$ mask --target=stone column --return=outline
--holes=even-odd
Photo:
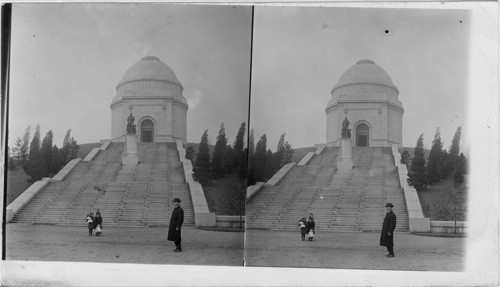
[[[341,138],[340,141],[340,151],[339,155],[337,159],[337,170],[340,172],[351,172],[349,171],[353,168],[352,153],[352,140],[351,138],[345,139],[347,138]]]
[[[137,135],[135,134],[131,134],[127,133],[125,136],[125,149],[122,158],[122,164],[125,165],[137,165],[138,163],[137,148]]]

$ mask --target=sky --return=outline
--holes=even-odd
[[[214,144],[221,124],[224,123],[228,142],[232,144],[240,124],[248,119],[252,10],[247,6],[224,6],[157,4],[13,4],[12,20],[9,117],[9,146],[13,145],[17,137],[22,137],[27,126],[31,126],[32,136],[35,125],[40,124],[42,138],[51,128],[54,134],[54,144],[61,146],[66,130],[71,129],[71,133],[79,143],[91,143],[111,138],[111,100],[116,94],[116,86],[128,69],[146,55],[157,56],[172,69],[184,87],[183,96],[188,100],[187,129],[188,141],[198,143],[204,130],[208,128],[210,142]]]
[[[399,99],[404,106],[403,123],[403,147],[414,147],[420,134],[424,134],[424,147],[430,149],[437,127],[439,127],[444,148],[448,149],[457,127],[462,126],[461,150],[466,150],[468,145],[467,135],[468,59],[470,16],[467,10],[444,10],[312,7],[255,7],[253,48],[251,122],[256,140],[265,133],[268,140],[268,147],[275,149],[280,135],[286,132],[286,138],[294,148],[307,147],[326,142],[326,106],[331,97],[331,91],[343,72],[362,59],[370,59],[387,72],[399,90]]]
[[[403,117],[403,147],[414,147],[419,135],[423,133],[425,148],[430,148],[436,129],[440,128],[443,147],[448,148],[457,127],[462,126],[462,149],[467,150],[468,51],[470,18],[467,10],[445,10],[315,7],[284,7],[260,6],[255,8],[252,51],[252,7],[244,6],[149,4],[88,4],[15,4],[13,8],[10,100],[9,145],[22,136],[26,126],[40,124],[42,136],[51,128],[54,134],[54,144],[61,145],[66,130],[70,129],[79,143],[88,143],[110,138],[111,122],[110,100],[116,95],[116,86],[129,67],[146,55],[157,56],[171,68],[184,87],[183,95],[189,103],[188,120],[188,141],[198,143],[205,128],[209,130],[210,143],[214,144],[221,123],[225,124],[228,143],[232,144],[240,124],[248,119],[248,100],[250,81],[250,52],[253,56],[252,71],[251,124],[257,141],[265,132],[269,148],[275,150],[280,135],[286,132],[286,139],[294,148],[309,147],[326,141],[326,105],[331,97],[330,92],[344,71],[361,59],[371,59],[388,73],[399,90],[399,98],[405,110]]]

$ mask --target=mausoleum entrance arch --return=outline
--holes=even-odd
[[[369,146],[370,134],[370,128],[368,124],[367,123],[361,122],[356,125],[355,133],[356,135],[355,136],[356,146],[361,147],[367,147]]]
[[[140,141],[143,142],[154,142],[154,123],[151,119],[147,118],[142,120],[141,119],[140,128]]]

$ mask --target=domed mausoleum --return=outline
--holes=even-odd
[[[188,107],[186,99],[182,95],[183,87],[176,77],[173,71],[164,63],[154,56],[146,56],[130,67],[116,87],[117,94],[113,99],[111,104],[112,120],[111,136],[113,141],[124,141],[122,136],[126,133],[127,119],[131,112],[134,117],[137,134],[137,141],[142,142],[172,142],[178,139],[186,141],[187,129],[187,113]]]
[[[328,103],[326,108],[327,120],[327,145],[338,146],[341,138],[342,123],[346,116],[350,124],[352,142],[353,146],[390,146],[396,143],[400,148],[402,144],[402,118],[404,111],[402,104],[398,99],[399,91],[392,81],[391,77],[380,67],[370,60],[360,60],[342,74],[337,83],[331,91],[332,98]]]

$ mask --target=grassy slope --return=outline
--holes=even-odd
[[[22,167],[17,167],[17,169],[13,171],[7,170],[7,186],[6,190],[7,194],[6,204],[9,204],[30,186],[27,181],[30,178],[25,173]]]
[[[418,192],[419,197],[424,214],[424,216],[429,218],[432,220],[452,220],[451,215],[445,215],[441,214],[440,209],[447,206],[450,211],[453,210],[452,206],[448,204],[449,197],[448,192],[452,186],[453,182],[452,179],[446,179],[432,185],[429,185],[425,191]],[[465,220],[466,214],[465,210],[458,209],[458,220]]]
[[[238,175],[236,174],[226,175],[224,178],[218,180],[214,180],[211,185],[205,186],[203,188],[208,205],[211,212],[214,212],[218,215],[237,215],[237,210],[228,207],[226,204],[231,197],[238,185]]]
[[[7,198],[6,203],[9,204],[21,194],[31,185],[27,183],[29,176],[25,174],[21,166],[18,166],[15,171],[7,171],[7,188],[6,190],[7,194]],[[78,157],[83,159],[92,149],[96,147],[100,147],[102,145],[99,143],[89,143],[85,144],[80,144],[80,148],[79,152],[77,156]]]

